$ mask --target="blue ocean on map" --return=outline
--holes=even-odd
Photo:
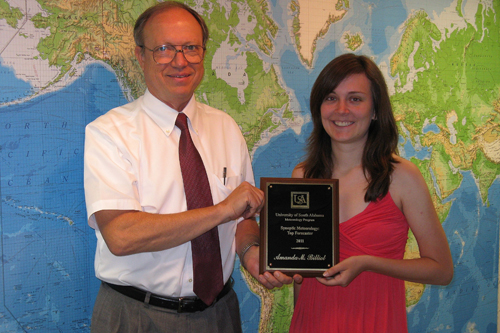
[[[87,67],[82,76],[63,89],[42,95],[20,104],[13,104],[0,108],[1,183],[2,215],[1,226],[3,235],[2,258],[2,282],[1,297],[5,300],[0,311],[0,331],[14,332],[21,331],[21,327],[29,327],[40,332],[70,327],[75,331],[80,330],[87,331],[92,308],[99,283],[93,273],[93,258],[96,244],[94,232],[87,224],[83,190],[83,149],[85,125],[112,107],[127,103],[114,74],[101,65],[94,64]],[[20,86],[18,80],[9,76],[9,81],[2,81],[2,85]],[[3,67],[0,72],[5,73]]]
[[[2,88],[0,96],[0,103],[6,103],[12,101],[21,99],[28,96],[32,95],[32,85],[29,83],[24,81],[17,78],[12,68],[3,65],[3,60],[0,56],[0,82],[2,82],[1,88]]]

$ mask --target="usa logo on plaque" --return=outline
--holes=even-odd
[[[309,209],[309,192],[291,192],[291,208],[300,209]]]

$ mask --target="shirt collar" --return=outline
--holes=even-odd
[[[150,93],[147,89],[143,97],[143,109],[163,131],[168,137],[175,127],[175,122],[179,112],[165,104]],[[193,95],[186,106],[182,111],[189,119],[188,124],[191,123],[191,128],[198,136],[198,112],[196,112],[197,106],[196,100],[193,93]]]

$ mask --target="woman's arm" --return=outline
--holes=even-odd
[[[405,216],[419,246],[420,258],[399,260],[368,256],[356,256],[348,258],[328,270],[325,274],[325,278],[317,278],[320,282],[326,285],[337,285],[346,286],[358,275],[364,271],[370,271],[417,283],[444,285],[449,284],[453,276],[453,263],[447,239],[437,215],[424,179],[416,166],[408,161],[398,158],[401,162],[396,164],[390,189],[392,197]]]

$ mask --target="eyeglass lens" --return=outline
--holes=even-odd
[[[171,62],[179,52],[181,54],[182,52],[187,62],[195,64],[200,63],[203,59],[203,47],[196,45],[184,45],[179,49],[172,45],[163,45],[156,47],[153,51],[153,56],[155,61],[159,64],[167,64]]]

